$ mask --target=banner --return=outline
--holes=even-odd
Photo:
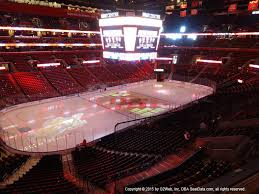
[[[192,0],[192,4],[191,7],[194,8],[199,6],[199,1],[197,0],[193,1]]]
[[[197,15],[198,14],[198,10],[196,9],[192,9],[191,11],[191,15]]]
[[[181,9],[186,9],[187,8],[187,4],[188,3],[185,2],[181,3],[180,8]]]
[[[174,9],[174,5],[168,5],[170,6],[166,6],[166,12],[173,11]]]
[[[180,11],[180,17],[186,17],[186,10],[182,11]]]
[[[99,17],[99,14],[95,13],[80,12],[80,11],[64,9],[65,8],[55,8],[42,6],[36,5],[32,5],[19,3],[1,2],[0,7],[0,11],[4,12],[13,13],[17,13],[17,10],[22,10],[23,13],[30,15],[34,15],[45,16],[60,17],[60,18],[64,17],[75,18],[90,18],[95,19]]]
[[[251,11],[259,9],[258,8],[258,3],[259,1],[257,0],[253,1],[250,1],[248,5],[248,11]]]
[[[232,13],[230,12],[236,12],[237,8],[237,4],[236,3],[234,4],[230,4],[228,10],[228,12]]]
[[[165,9],[167,10],[165,11],[167,15],[171,15],[172,14],[174,9],[174,5],[169,5],[168,7],[167,5]]]

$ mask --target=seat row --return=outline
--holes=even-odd
[[[77,149],[72,153],[73,157],[74,165],[79,176],[102,187],[103,187],[108,183],[114,180],[119,179],[132,174],[136,173],[149,167],[159,160],[160,158],[155,156],[143,155],[125,153],[117,152],[109,152],[105,150],[101,150],[93,148],[84,148],[80,150]]]
[[[46,156],[42,157],[36,166],[35,166],[21,178],[17,181],[3,189],[0,189],[0,193],[34,193],[32,194],[41,193],[67,193],[65,194],[76,193],[74,194],[84,193],[84,191],[73,184],[64,178],[62,163],[60,155],[53,155],[51,156]]]

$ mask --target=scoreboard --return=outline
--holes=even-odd
[[[158,18],[151,17],[147,14],[145,14],[146,17],[125,16],[119,17],[118,14],[112,14],[107,16],[109,17],[99,19],[99,24],[102,43],[103,49],[103,57],[106,58],[122,60],[130,61],[137,60],[142,60],[153,59],[157,58],[157,51],[159,43],[161,30],[162,26],[162,21]],[[115,15],[116,17],[111,17]]]

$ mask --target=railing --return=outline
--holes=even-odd
[[[136,86],[140,83],[149,82],[149,80],[133,83],[120,85],[111,87],[107,87],[103,86],[103,88],[90,92],[79,93],[67,96],[63,96],[57,97],[36,101],[21,103],[23,104],[11,105],[1,110],[0,113],[1,124],[0,129],[0,138],[4,141],[6,145],[17,150],[28,152],[39,152],[43,153],[61,151],[76,147],[79,143],[80,144],[85,140],[87,142],[91,142],[102,137],[114,132],[113,127],[109,128],[105,128],[100,131],[102,131],[101,135],[96,129],[91,127],[87,128],[87,125],[81,124],[79,123],[78,127],[74,127],[72,131],[65,134],[59,131],[69,131],[69,125],[62,128],[58,127],[60,122],[66,122],[65,118],[61,118],[57,119],[55,115],[52,121],[47,124],[49,126],[45,126],[45,130],[48,130],[49,134],[45,134],[42,131],[42,135],[36,134],[32,128],[27,127],[26,123],[21,119],[17,119],[18,125],[6,116],[5,115],[9,114],[17,110],[25,108],[32,106],[48,103],[62,101],[67,99],[78,98],[82,98],[90,102],[90,97],[103,93],[105,91],[110,91],[116,89],[121,89],[125,88],[129,86]],[[124,115],[126,120],[130,120],[133,118],[139,118],[133,114],[128,113]],[[54,129],[60,133],[60,135],[55,135]],[[22,125],[26,126],[23,128],[19,127]],[[81,122],[76,120],[73,122]],[[35,122],[37,119],[41,118],[35,118]]]
[[[173,74],[172,79],[174,80],[186,82],[190,82],[193,83],[207,86],[213,88],[214,91],[216,91],[217,83],[213,81],[206,78],[201,78],[193,76],[183,75]]]
[[[164,110],[164,114],[143,118],[132,113],[119,113],[124,115],[124,122],[118,124],[113,128],[100,129],[101,133],[96,129],[85,125],[82,120],[73,120],[74,127],[72,129],[70,125],[59,124],[67,121],[73,119],[72,116],[68,119],[63,117],[58,118],[50,115],[50,119],[46,120],[42,126],[43,130],[39,133],[39,129],[35,130],[26,126],[27,122],[21,120],[23,119],[21,118],[17,120],[18,124],[15,123],[6,116],[7,113],[17,117],[13,111],[15,111],[19,109],[51,102],[55,102],[79,97],[89,101],[91,101],[91,97],[102,93],[106,91],[117,89],[122,89],[131,86],[135,87],[140,83],[149,82],[149,80],[139,82],[104,88],[95,91],[84,93],[80,93],[68,96],[64,96],[29,102],[8,107],[0,111],[0,116],[2,128],[0,131],[0,136],[7,145],[18,150],[28,152],[42,152],[40,153],[48,152],[63,151],[75,147],[80,144],[85,140],[87,142],[91,142],[109,134],[140,123],[144,121],[149,121],[153,119],[158,119],[163,116],[187,107],[204,97],[201,93],[194,97],[191,103],[184,105],[176,105],[172,102],[168,102],[168,107]],[[206,79],[197,78],[195,82],[203,85],[207,85],[214,88],[215,87],[214,82]],[[188,77],[173,75],[173,78],[178,80],[185,81],[193,79]],[[22,124],[26,127],[21,128]],[[98,104],[94,100],[93,103]],[[70,128],[72,132],[69,132]],[[42,120],[39,118],[35,118],[37,119]]]
[[[130,127],[131,128],[138,125],[142,123],[144,124],[148,122],[153,122],[156,120],[158,120],[167,116],[174,114],[174,112],[185,109],[195,104],[200,100],[202,99],[206,99],[208,97],[206,96],[201,98],[200,98],[193,101],[189,103],[182,105],[176,106],[171,109],[168,110],[168,111],[161,114],[147,117],[144,118],[134,119],[122,122],[116,124],[114,128],[114,132],[122,131],[124,128],[125,130]]]
[[[134,127],[134,125],[138,125],[141,123],[150,122],[154,122],[154,121],[162,118],[172,114],[177,111],[187,108],[195,104],[201,99],[206,99],[207,97],[208,96],[200,97],[202,96],[197,96],[192,102],[182,105],[174,106],[170,106],[168,110],[168,111],[165,112],[161,114],[147,117],[143,118],[138,118],[122,122],[116,124],[114,128],[114,132],[122,131],[122,129],[126,129],[125,130],[130,127]],[[175,74],[173,74],[173,80],[181,81],[186,82],[193,80],[193,83],[208,86],[212,88],[214,93],[216,90],[216,82],[212,81],[208,79],[200,78],[192,79],[195,77],[189,76],[183,76]]]
[[[93,141],[94,139],[93,135],[86,134],[85,130],[81,129],[78,130],[78,131],[71,133],[63,135],[58,135],[53,137],[47,136],[33,136],[13,134],[7,131],[1,130],[1,137],[5,143],[9,146],[18,150],[29,152],[50,152],[64,150],[75,147],[76,145],[81,143],[85,138],[87,142],[88,141]],[[89,132],[93,134],[93,129]]]

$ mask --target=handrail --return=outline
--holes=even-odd
[[[127,123],[136,122],[146,120],[150,120],[154,118],[156,119],[160,117],[164,117],[164,116],[172,114],[177,111],[180,110],[181,110],[188,107],[194,103],[195,103],[200,100],[203,99],[207,98],[209,96],[205,96],[205,97],[192,101],[184,105],[178,107],[174,109],[168,111],[164,113],[157,115],[155,115],[147,117],[135,119],[130,120],[117,123],[116,124],[114,127],[114,131],[116,134],[117,130],[117,127],[120,125]],[[214,84],[213,88],[214,92],[216,88],[215,86],[215,82]],[[127,127],[124,129],[130,128],[133,126],[129,126],[131,127]],[[214,81],[209,80],[210,81],[211,81],[212,84],[213,82]],[[190,76],[189,78],[191,78]]]
[[[74,147],[78,144],[82,142],[84,137],[84,133],[81,129],[80,131],[67,135],[54,137],[51,141],[46,138],[46,135],[39,138],[30,138],[25,137],[27,148],[24,149],[24,140],[22,135],[16,137],[12,137],[8,134],[3,133],[2,139],[6,141],[6,146],[10,149],[16,150],[17,153],[32,155],[34,154],[37,155],[37,154],[44,155],[58,153],[66,153],[69,149]],[[201,99],[206,98],[206,96],[195,100],[182,106],[181,105],[177,107],[173,107],[165,112],[158,115],[155,115],[143,118],[132,118],[128,117],[127,119],[132,119],[130,120],[117,123],[114,127],[114,132],[117,132],[118,126],[122,125],[126,123],[132,123],[131,127],[143,121],[152,121],[171,114],[176,111],[183,109],[191,105]],[[0,111],[0,114],[7,114],[5,113],[21,107],[26,107],[31,106],[36,104],[40,104],[53,101],[54,100],[63,100],[68,98],[81,97],[87,96],[93,94],[88,92],[82,92],[84,93],[75,94],[68,96],[57,97],[38,101],[30,102],[5,108]],[[89,132],[87,141],[96,142],[101,140],[101,138],[94,140],[94,136],[93,132]],[[70,143],[70,145],[67,144],[67,137],[74,138],[74,142]],[[16,139],[21,137],[21,142],[17,145]],[[121,128],[123,131],[129,127],[129,125]],[[114,86],[114,88],[121,87],[123,86]],[[106,88],[108,91],[113,88]],[[22,148],[22,150],[18,150],[17,148]],[[94,91],[94,93],[99,92],[101,91]],[[211,84],[207,80],[206,83]],[[41,150],[39,152],[39,145]],[[132,122],[137,122],[133,124]],[[133,83],[134,85],[137,83]],[[47,143],[52,142],[49,144]]]
[[[198,101],[201,101],[199,100],[204,99],[208,97],[209,96],[206,96],[197,100],[191,101],[191,102],[184,105],[178,107],[167,112],[157,115],[147,117],[136,119],[134,119],[130,120],[117,123],[114,128],[114,132],[117,132],[117,126],[121,125],[122,124],[133,122],[135,121],[148,120],[153,119],[151,118],[159,119],[159,117],[164,117],[168,115],[173,114],[177,111],[190,107],[190,106]],[[130,128],[133,126],[128,127]],[[127,129],[126,127],[125,129]]]
[[[101,139],[99,138],[94,141],[94,133],[92,129],[86,136],[82,128],[78,131],[64,135],[59,135],[52,137],[52,140],[48,139],[47,136],[31,137],[20,135],[16,137],[12,136],[8,131],[3,130],[2,131],[0,127],[0,135],[2,139],[6,144],[6,149],[12,149],[11,151],[15,153],[27,155],[45,155],[59,153],[57,154],[67,153],[83,141],[84,137],[89,142],[95,143]],[[0,112],[0,116],[4,116],[8,112],[12,112],[10,111],[16,110],[22,107],[29,107],[35,105],[57,101],[61,101],[67,99],[78,97],[83,98],[87,96],[91,96],[99,93],[104,90],[97,90],[92,92],[84,92],[80,93],[72,94],[68,96],[62,96],[46,99],[19,104],[8,107],[3,108]],[[128,84],[116,86],[113,86],[107,89],[107,91],[117,88],[122,88],[126,86],[131,84],[135,85],[138,83],[132,83]],[[67,138],[73,138],[73,142],[68,143]],[[13,122],[8,119],[8,122],[14,126],[15,126]],[[134,118],[128,116],[127,120]],[[17,145],[17,138],[19,143]]]
[[[222,80],[224,81],[219,84],[223,84],[231,80],[237,76],[238,76],[242,73],[238,72],[237,73],[231,76],[224,80]]]
[[[147,117],[135,119],[130,120],[117,123],[114,128],[114,132],[117,132],[117,126],[121,125],[122,124],[128,123],[136,121],[147,120],[151,120],[149,119],[161,117],[167,114],[171,114],[171,111],[168,111],[170,112],[166,112],[158,115],[155,115]],[[173,110],[175,110],[174,108]],[[130,127],[132,127],[131,125]]]
[[[193,149],[193,153],[185,159],[178,163],[174,168],[168,169],[162,173],[164,173],[170,171],[176,170],[178,168],[188,161],[192,159],[194,157],[200,153],[202,153],[204,151],[204,147],[201,147],[201,148],[194,150]],[[141,181],[133,183],[128,186],[139,185],[137,184],[143,181],[145,181],[149,179],[152,179],[158,175],[159,174],[156,174],[152,175],[146,178],[141,180]]]
[[[208,68],[208,65],[204,66],[200,72],[199,72],[197,76],[195,76],[191,81],[190,79],[190,83],[191,83],[198,79],[201,74]]]
[[[73,148],[69,148],[69,149],[53,151],[43,152],[38,152],[24,151],[17,149],[14,148],[6,144],[2,139],[1,137],[0,140],[0,144],[3,148],[12,153],[14,153],[22,155],[37,156],[54,155],[56,154],[63,155],[67,154],[73,151],[74,149],[75,151],[75,147]]]

